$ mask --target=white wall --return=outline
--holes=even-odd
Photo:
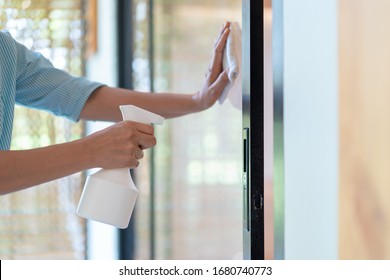
[[[284,5],[284,120],[285,170],[285,259],[338,259],[338,65],[337,42],[337,0],[285,0]]]
[[[98,0],[98,51],[88,60],[86,72],[89,79],[103,83],[109,86],[116,86],[117,80],[117,62],[116,29],[116,1],[108,0]],[[118,259],[118,230],[111,226],[96,222],[88,221],[87,244],[87,254],[89,259],[104,259],[102,260]],[[104,128],[111,124],[99,122],[87,122],[87,134]]]

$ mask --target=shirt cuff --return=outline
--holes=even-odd
[[[62,115],[67,118],[75,122],[77,122],[80,120],[80,116],[83,109],[88,99],[97,88],[107,85],[96,82],[93,82],[80,77],[81,78],[77,78],[78,82],[74,83],[76,87],[74,90],[78,91],[77,98],[75,98],[71,99],[70,104],[68,104],[67,108],[71,108],[71,110],[66,110]]]

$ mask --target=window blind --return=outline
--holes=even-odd
[[[85,222],[74,213],[80,196],[84,174],[80,173],[65,178],[47,183],[39,186],[0,197],[0,259],[85,259]],[[86,1],[80,0],[14,0],[10,1],[0,0],[0,28],[8,30],[16,40],[30,48],[39,52],[52,61],[54,66],[65,70],[76,76],[84,75],[84,43],[86,24],[84,9]],[[84,129],[83,124],[74,124],[62,118],[56,118],[45,112],[16,107],[11,149],[29,149],[73,140],[82,137]]]

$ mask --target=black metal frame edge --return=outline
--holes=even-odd
[[[132,80],[133,72],[132,68],[133,56],[133,32],[132,13],[133,9],[132,4],[132,0],[121,0],[117,2],[117,35],[118,61],[118,86],[122,88],[133,89],[133,78]],[[119,230],[119,240],[118,245],[119,259],[124,260],[129,260],[134,259],[135,251],[134,222],[136,218],[135,210],[130,221],[128,228]]]
[[[264,0],[250,0],[250,7],[250,71],[251,75],[250,84],[250,149],[251,153],[250,160],[251,171],[249,175],[250,176],[251,220],[251,259],[256,260],[264,259],[264,179],[264,14]]]

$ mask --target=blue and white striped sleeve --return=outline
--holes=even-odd
[[[74,121],[78,121],[82,110],[87,100],[94,90],[104,85],[100,83],[93,82],[81,77],[74,77],[63,71],[54,67],[51,62],[40,54],[29,50],[24,46],[15,41],[15,45],[17,54],[16,85],[16,103],[26,106],[49,111],[56,115],[66,117]]]

